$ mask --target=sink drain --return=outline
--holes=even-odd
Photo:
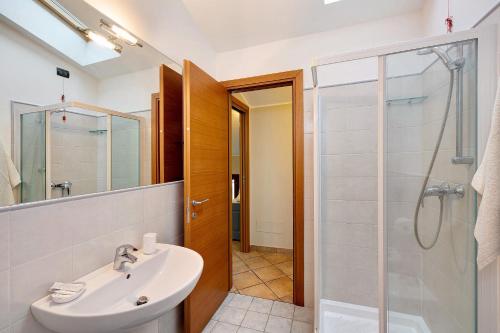
[[[144,296],[141,296],[137,299],[136,304],[138,306],[148,303],[149,300],[148,297]]]

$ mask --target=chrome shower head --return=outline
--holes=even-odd
[[[426,48],[418,50],[417,51],[417,55],[427,55],[433,53],[437,55],[438,57],[449,70],[453,70],[462,68],[465,62],[465,58],[461,58],[454,60],[451,59],[448,54],[437,47],[433,47],[431,48]]]

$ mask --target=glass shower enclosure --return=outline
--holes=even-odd
[[[318,60],[313,68],[315,105],[315,189],[316,285],[316,326],[319,332],[469,333],[476,332],[476,252],[473,234],[476,209],[476,196],[470,184],[478,162],[477,133],[478,110],[488,102],[478,99],[478,75],[485,79],[490,73],[479,69],[478,49],[485,37],[477,30]]]
[[[32,202],[47,199],[127,188],[147,184],[145,177],[146,165],[142,165],[144,151],[145,129],[145,119],[139,116],[106,109],[74,101],[60,104],[39,107],[33,106],[28,107],[22,103],[13,102],[14,146],[13,152],[21,174],[21,203]]]

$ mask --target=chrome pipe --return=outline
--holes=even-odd
[[[464,64],[456,67],[457,76],[456,89],[456,156],[452,158],[452,164],[473,164],[475,158],[468,156],[463,156],[463,101],[463,90]],[[457,55],[458,59],[463,59],[463,45],[458,43],[457,48]]]

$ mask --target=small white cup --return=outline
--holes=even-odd
[[[156,233],[147,233],[143,235],[143,253],[147,255],[153,254],[156,251],[157,235]]]

